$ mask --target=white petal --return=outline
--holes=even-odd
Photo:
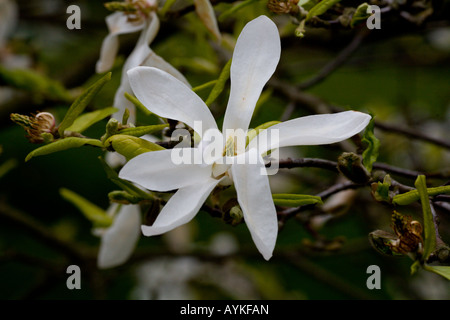
[[[210,178],[212,171],[211,166],[203,166],[199,164],[174,164],[178,162],[172,160],[174,155],[171,153],[180,151],[180,149],[163,150],[144,153],[135,157],[126,163],[119,173],[119,178],[128,180],[140,185],[145,188],[156,191],[169,191],[188,186],[203,182]],[[195,149],[185,148],[194,151]]]
[[[267,129],[269,137],[274,131],[278,130],[279,141],[270,141],[270,146],[263,146],[265,141],[257,141],[262,143],[259,147],[259,151],[263,153],[271,149],[279,147],[307,145],[318,145],[335,143],[347,139],[360,132],[366,127],[372,117],[364,113],[353,111],[347,111],[333,114],[324,114],[308,116],[298,118],[277,124]],[[249,147],[256,147],[257,139],[253,139]]]
[[[100,247],[98,258],[98,267],[102,269],[115,267],[122,264],[128,260],[137,244],[140,234],[141,217],[138,205],[123,205],[114,220],[113,224],[105,233],[102,237]]]
[[[145,236],[159,235],[187,223],[194,218],[209,195],[214,188],[220,181],[212,178],[200,184],[196,184],[188,187],[180,188],[169,200],[160,213],[152,226],[141,225],[142,231]]]
[[[232,175],[237,194],[237,198],[244,215],[244,219],[256,246],[266,260],[271,258],[276,242],[278,231],[278,224],[276,210],[274,205],[267,175],[261,174],[261,171],[265,171],[265,166],[263,160],[256,149],[252,149],[239,157],[245,156],[245,163],[241,164],[238,162],[232,165]],[[255,165],[253,159],[257,159],[258,163]]]
[[[210,0],[194,0],[195,10],[200,19],[206,27],[214,36],[219,42],[221,38],[221,33],[220,33],[217,21],[213,7],[210,2]]]
[[[165,60],[161,57],[151,50],[150,51],[146,57],[141,65],[144,66],[154,67],[158,69],[160,69],[168,73],[182,82],[186,85],[186,86],[191,87],[191,86],[187,80],[181,72],[180,72]]]
[[[183,122],[196,130],[196,126],[195,122],[200,121],[202,129],[197,129],[202,137],[205,131],[209,129],[217,129],[216,123],[210,111],[203,101],[192,90],[179,80],[166,72],[152,67],[136,67],[127,72],[131,86],[136,97],[152,112],[161,117],[177,120]]]
[[[106,17],[106,22],[109,30],[109,34],[104,38],[100,52],[100,57],[96,65],[96,72],[99,73],[105,72],[111,69],[114,63],[115,58],[117,54],[119,46],[119,41],[118,36],[121,34],[136,32],[143,29],[145,22],[136,23],[132,23],[128,22],[126,15],[120,12],[117,12]]]
[[[118,51],[119,45],[119,40],[117,35],[113,34],[108,34],[103,41],[100,53],[100,57],[96,64],[96,72],[101,73],[105,72],[111,69],[113,65]]]
[[[105,20],[110,33],[118,35],[120,34],[124,34],[136,32],[143,29],[145,25],[145,21],[143,20],[132,22],[128,21],[128,16],[121,12],[116,12],[107,16]]]
[[[280,38],[277,27],[270,19],[265,16],[260,16],[247,24],[242,31],[238,39],[234,50],[230,74],[231,80],[231,91],[225,115],[222,133],[227,129],[242,129],[247,130],[256,104],[263,88],[274,72],[279,61],[281,52]]]

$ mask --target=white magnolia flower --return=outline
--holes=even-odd
[[[127,261],[133,252],[135,248],[141,233],[140,230],[141,218],[139,205],[118,205],[117,203],[113,203],[108,210],[108,214],[115,216],[114,217],[113,224],[109,227],[105,229],[96,229],[92,232],[101,237],[100,247],[97,262],[98,267],[102,269],[115,267],[120,265]]]
[[[117,91],[114,98],[113,106],[120,110],[112,116],[120,120],[125,109],[130,110],[130,115],[129,122],[135,123],[135,107],[129,100],[124,97],[125,92],[132,94],[128,79],[127,71],[138,66],[152,66],[165,71],[182,81],[189,86],[189,84],[183,75],[171,65],[161,57],[151,50],[149,46],[156,36],[159,30],[160,22],[156,12],[157,2],[156,0],[139,1],[146,3],[149,8],[154,8],[145,13],[141,12],[135,15],[132,20],[125,12],[116,12],[106,17],[106,21],[109,32],[102,44],[99,61],[97,61],[96,68],[97,73],[105,72],[111,69],[117,54],[119,46],[119,36],[122,34],[132,33],[141,31],[141,33],[135,47],[126,60],[123,66],[120,86]]]
[[[120,171],[119,176],[154,191],[164,191],[177,190],[164,207],[152,226],[142,225],[143,234],[147,236],[162,234],[190,221],[197,213],[213,189],[220,183],[234,183],[239,204],[242,210],[245,222],[258,249],[266,260],[270,259],[276,242],[278,227],[276,211],[272,198],[268,177],[264,173],[266,169],[261,155],[274,148],[301,145],[314,145],[334,143],[348,138],[360,132],[369,122],[370,116],[361,112],[348,111],[335,114],[314,115],[295,119],[272,126],[266,131],[275,130],[280,133],[278,144],[268,144],[255,147],[251,142],[245,150],[236,150],[230,158],[236,160],[231,164],[221,164],[221,155],[209,164],[175,164],[172,160],[172,150],[166,150],[144,153],[130,160]],[[247,131],[257,101],[265,85],[275,70],[280,58],[281,48],[278,28],[268,17],[262,16],[246,24],[238,39],[233,54],[231,69],[231,90],[223,125],[222,132],[226,133],[228,129]],[[203,140],[206,130],[217,130],[217,124],[207,106],[192,90],[170,75],[158,69],[146,67],[137,67],[128,72],[130,83],[136,97],[150,110],[162,117],[178,120],[193,128],[196,121],[202,121],[202,130],[196,131]],[[202,140],[196,149],[208,147],[207,141]],[[223,149],[233,136],[225,136],[223,140]],[[257,164],[246,160],[258,158]]]

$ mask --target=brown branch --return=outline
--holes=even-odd
[[[300,90],[305,90],[323,81],[332,73],[345,63],[360,46],[365,38],[369,35],[370,31],[366,28],[362,28],[355,36],[349,44],[332,60],[321,69],[316,75],[309,79],[303,82],[296,86]]]
[[[446,141],[436,138],[428,136],[416,130],[406,128],[402,128],[397,125],[392,125],[388,124],[378,121],[374,121],[375,127],[382,130],[407,136],[408,137],[428,142],[441,147],[448,149],[450,149],[450,141]]]

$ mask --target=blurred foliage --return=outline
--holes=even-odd
[[[94,72],[101,44],[108,31],[103,18],[109,14],[101,1],[77,1],[82,13],[81,30],[66,29],[66,1],[58,0],[20,1],[18,25],[9,40],[8,48],[0,53],[2,61],[0,84],[0,146],[0,211],[17,210],[30,216],[34,225],[47,228],[65,243],[87,247],[94,258],[82,266],[82,291],[66,289],[66,266],[80,262],[69,254],[36,238],[34,232],[9,219],[0,219],[0,299],[126,299],[131,298],[256,299],[450,299],[449,282],[436,274],[420,270],[411,276],[411,260],[405,257],[389,257],[381,255],[370,246],[368,234],[377,229],[390,230],[392,209],[374,200],[368,187],[335,194],[346,206],[324,213],[327,201],[286,222],[279,234],[273,258],[268,262],[260,258],[244,224],[234,226],[203,212],[187,225],[160,237],[141,237],[135,257],[123,266],[109,270],[96,270],[95,261],[99,238],[92,234],[90,222],[72,205],[60,196],[60,188],[71,190],[105,211],[109,204],[108,194],[117,189],[98,159],[103,154],[100,149],[86,146],[34,158],[26,162],[25,157],[37,147],[24,139],[24,130],[8,119],[11,112],[30,114],[39,110],[52,112],[60,124],[72,102],[66,95],[77,96],[101,77]],[[450,123],[450,47],[448,19],[441,19],[449,10],[448,1],[434,1],[435,11],[428,24],[399,22],[396,15],[370,34],[346,63],[319,83],[304,91],[334,106],[368,112],[376,116],[376,120],[401,128],[412,128],[416,131],[448,142]],[[226,1],[213,1],[224,40],[218,45],[192,10],[180,15],[169,12],[162,21],[160,31],[151,48],[185,75],[193,87],[217,80],[230,58],[236,37],[247,22],[261,14],[269,15],[279,26],[282,37],[282,57],[275,76],[292,84],[299,84],[313,76],[339,53],[364,26],[331,28],[312,18],[302,39],[295,36],[298,18],[286,13],[276,14],[268,10],[267,1],[248,1],[247,5]],[[449,171],[450,149],[374,126],[374,134],[380,142],[377,161],[421,172]],[[316,195],[342,180],[341,173],[315,168],[280,169],[280,174],[271,177],[272,193]],[[122,35],[119,55],[110,80],[86,108],[89,113],[110,106],[120,81],[121,65],[134,45],[137,35]],[[280,120],[291,102],[277,90],[268,86],[250,125],[254,128],[269,121]],[[342,152],[338,145],[286,149],[286,157],[320,158],[336,161]],[[22,84],[6,79],[4,70],[15,65],[6,58],[10,53],[25,61],[30,82]],[[220,122],[228,98],[229,86],[226,82],[211,102],[210,109]],[[366,268],[377,264],[382,271],[381,290],[368,290]],[[450,244],[450,212],[439,211],[439,230],[443,241]],[[88,137],[102,137],[108,120],[103,118],[82,132]],[[324,20],[337,18],[346,5],[355,9],[363,2],[342,1],[337,8],[319,17]],[[289,118],[315,113],[308,105],[297,103]],[[422,221],[420,206],[402,206],[402,213]],[[156,117],[138,112],[138,125],[159,125]],[[235,254],[228,259],[210,255],[211,250],[226,250]],[[393,173],[396,180],[413,187],[414,179]],[[184,260],[183,255],[194,249],[201,253]],[[210,88],[196,92],[207,101]],[[434,186],[448,183],[448,178],[432,180]],[[28,86],[33,81],[49,84],[42,87]],[[231,189],[223,194],[233,194]]]

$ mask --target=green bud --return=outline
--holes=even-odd
[[[345,176],[352,181],[359,184],[363,184],[367,183],[370,179],[370,174],[364,166],[362,162],[362,158],[358,155],[354,153],[348,152],[344,152],[339,156],[338,161],[338,170]]]
[[[398,246],[399,240],[394,234],[381,230],[377,230],[369,233],[369,241],[373,248],[378,252],[384,255],[393,256],[397,256],[401,254],[392,249]]]

